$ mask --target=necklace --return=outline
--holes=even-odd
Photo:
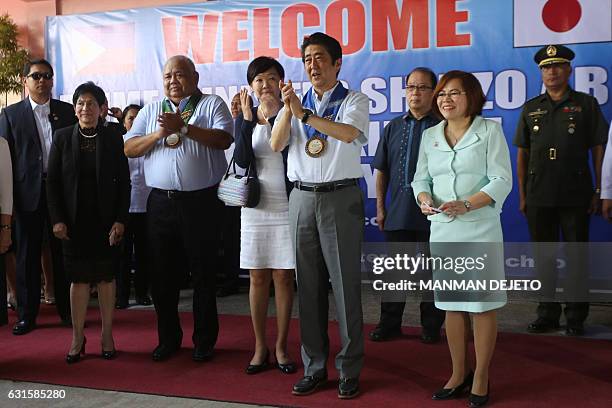
[[[79,125],[79,132],[84,138],[91,139],[96,137],[97,136],[97,132],[91,135],[84,134]]]
[[[268,121],[268,116],[264,113],[263,106],[262,108],[260,104],[260,108],[258,109],[264,119],[265,123],[269,122]]]
[[[262,104],[260,104],[258,108],[258,112],[260,112],[265,121],[265,123],[268,123],[269,117],[271,117],[264,113],[264,108]],[[275,108],[270,109],[274,112],[274,110]],[[278,109],[276,109],[276,112],[278,112]]]

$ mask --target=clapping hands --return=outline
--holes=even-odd
[[[285,84],[283,80],[280,80],[279,85],[281,92],[281,98],[283,102],[286,109],[290,109],[294,117],[301,119],[304,113],[304,109],[300,100],[295,93],[294,89],[292,85],[292,81],[290,80]]]

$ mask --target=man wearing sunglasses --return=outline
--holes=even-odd
[[[74,124],[76,119],[73,107],[67,103],[51,98],[53,83],[53,69],[49,62],[43,59],[26,62],[23,72],[23,82],[29,96],[22,101],[6,107],[0,115],[0,136],[8,141],[13,165],[14,191],[14,211],[16,222],[15,244],[17,261],[17,298],[19,319],[13,328],[13,335],[24,335],[35,329],[40,303],[41,279],[41,248],[44,242],[49,242],[52,255],[56,304],[62,323],[70,325],[69,286],[63,270],[61,243],[51,234],[46,197],[46,177],[48,156],[51,146],[53,131]]]

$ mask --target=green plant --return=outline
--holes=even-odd
[[[0,94],[4,94],[6,99],[9,93],[20,93],[23,89],[23,87],[20,76],[24,64],[28,59],[28,54],[26,50],[20,47],[17,41],[18,31],[18,27],[7,13],[0,17]]]

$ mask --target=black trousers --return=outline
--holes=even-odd
[[[128,221],[125,230],[123,248],[120,266],[118,270],[117,283],[117,298],[121,300],[128,301],[130,296],[130,278],[132,266],[135,266],[134,285],[136,297],[141,298],[147,295],[149,291],[150,281],[150,274],[149,255],[147,237],[147,213],[130,213]],[[132,262],[133,256],[135,260],[135,265]]]
[[[386,330],[396,330],[401,328],[402,318],[405,307],[405,302],[381,302],[381,314],[378,326]],[[428,301],[422,301],[420,304],[420,312],[421,324],[425,332],[438,333],[440,330],[445,318],[445,311],[436,308],[434,302]],[[398,230],[396,231],[385,231],[385,237],[388,242],[421,242],[425,243],[429,242],[429,231],[407,230]]]
[[[217,254],[217,239],[223,216],[223,205],[216,195],[217,186],[187,193],[174,193],[169,195],[166,191],[154,189],[150,194],[147,205],[148,231],[152,264],[152,293],[158,320],[158,335],[160,344],[173,345],[180,345],[182,334],[178,312],[179,294],[184,272],[183,263],[179,262],[178,257],[183,255],[186,259],[193,286],[193,307],[194,329],[192,340],[195,345],[203,347],[213,347],[216,342],[219,328],[215,292],[215,269]]]
[[[587,212],[587,207],[545,207],[527,206],[527,219],[532,242],[559,242],[561,232],[564,242],[589,242],[589,216]],[[556,286],[557,274],[554,257],[550,256],[548,260],[540,259],[536,255],[536,262],[539,266],[538,274],[542,282],[542,290],[553,297]],[[588,315],[589,302],[566,302],[565,313],[568,324],[582,324]],[[561,302],[539,302],[537,310],[538,317],[546,319],[552,322],[558,322],[561,315]],[[572,287],[585,286],[585,290],[588,290],[588,266],[584,268],[574,265],[570,269],[570,274],[566,279]],[[576,261],[568,257],[568,262]],[[582,277],[575,274],[581,273]]]
[[[63,265],[63,255],[61,241],[54,237],[47,206],[45,183],[43,181],[39,205],[35,211],[16,211],[16,240],[15,244],[16,252],[16,271],[17,299],[19,319],[32,323],[36,321],[40,305],[41,279],[42,268],[41,263],[41,250],[43,239],[43,234],[48,234],[52,259],[56,305],[58,313],[62,320],[70,320],[70,283],[66,276]]]
[[[239,265],[240,253],[240,239],[241,217],[241,207],[228,206],[224,206],[224,221],[222,229],[222,242],[223,256],[221,266],[224,275],[224,279],[221,285],[228,288],[236,288],[239,283],[239,277],[240,269]]]

